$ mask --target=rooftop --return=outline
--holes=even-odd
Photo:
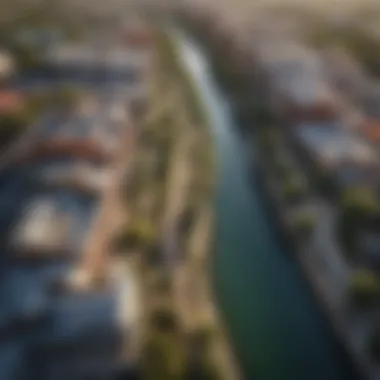
[[[316,155],[322,162],[330,167],[337,167],[344,163],[349,163],[363,165],[374,164],[377,160],[377,156],[375,152],[369,145],[352,135],[341,125],[335,123],[328,126],[315,124],[301,124],[297,130],[297,134],[302,143]]]

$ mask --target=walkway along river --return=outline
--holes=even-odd
[[[316,303],[309,286],[297,264],[278,239],[273,222],[264,207],[258,190],[253,188],[248,177],[248,159],[244,156],[245,148],[244,143],[236,133],[228,103],[214,81],[205,55],[198,46],[180,34],[176,38],[182,59],[194,81],[200,96],[208,109],[217,151],[218,177],[216,188],[216,209],[217,215],[215,265],[215,285],[219,303],[246,380],[352,380],[358,378],[353,374],[351,365],[338,344],[327,321]]]

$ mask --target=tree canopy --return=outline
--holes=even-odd
[[[359,270],[353,277],[350,284],[349,291],[351,299],[355,306],[364,307],[372,305],[380,301],[380,279],[376,274],[369,270]]]

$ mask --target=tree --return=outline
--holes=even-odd
[[[215,327],[211,325],[202,325],[204,326],[200,326],[196,329],[192,333],[190,336],[190,340],[192,344],[196,347],[197,351],[199,351],[203,354],[207,352],[211,344],[214,337],[215,337],[216,331]]]
[[[185,210],[181,213],[179,221],[179,231],[181,235],[181,236],[185,236],[190,230],[194,223],[196,217],[194,208],[189,205],[188,205]]]
[[[343,213],[348,217],[349,216],[355,219],[362,219],[378,210],[378,204],[375,197],[373,193],[370,189],[363,187],[359,187],[357,188],[350,188],[346,190],[343,194],[341,201],[341,205]]]
[[[177,330],[178,328],[178,324],[177,317],[174,311],[168,308],[160,308],[158,309],[153,311],[151,318],[151,323],[154,329],[158,331],[167,332],[173,332]]]
[[[276,157],[274,163],[274,167],[276,172],[280,177],[281,178],[287,180],[291,175],[291,167],[283,160],[278,157]]]
[[[151,246],[155,243],[156,239],[156,233],[151,223],[145,220],[138,220],[130,223],[119,232],[116,236],[114,240],[114,248],[121,251],[133,249],[145,249]]]
[[[369,270],[359,270],[353,277],[350,284],[349,288],[349,292],[350,298],[354,306],[361,308],[366,308],[374,305],[380,302],[380,282],[378,277],[374,273]]]
[[[277,132],[273,127],[267,126],[266,127],[262,127],[259,132],[259,138],[261,145],[265,148],[273,148],[277,140]]]
[[[188,363],[187,374],[187,379],[192,380],[216,380],[221,379],[221,374],[217,367],[211,351],[213,340],[216,332],[215,327],[208,325],[198,327],[191,335],[190,338],[191,353],[192,351],[191,359]]]
[[[315,217],[313,213],[308,212],[304,212],[300,214],[299,214],[296,219],[294,223],[295,228],[297,232],[302,236],[300,237],[310,237],[314,229],[315,225]]]
[[[363,225],[367,220],[375,215],[379,209],[377,201],[372,191],[366,188],[350,188],[343,193],[340,204],[340,212],[338,228],[339,228],[339,235],[348,252],[354,248],[355,248],[356,236],[359,226]]]
[[[172,279],[170,275],[170,274],[165,271],[160,271],[156,273],[156,274],[152,279],[151,287],[157,292],[162,295],[169,295],[172,289]]]
[[[285,181],[284,188],[284,194],[287,201],[292,204],[298,202],[305,193],[305,188],[304,184],[301,179],[296,177],[297,176],[293,176],[291,177]]]
[[[175,334],[165,333],[153,330],[149,332],[149,334],[142,349],[142,378],[146,380],[183,380],[186,366],[185,365],[185,356],[184,349],[179,338]]]

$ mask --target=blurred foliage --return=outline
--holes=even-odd
[[[151,324],[153,327],[155,329],[162,332],[174,332],[178,330],[178,324],[177,317],[174,311],[168,308],[160,308],[155,310],[154,310],[151,316]]]
[[[315,227],[316,221],[315,216],[313,213],[309,212],[303,212],[298,215],[297,216],[294,222],[294,226],[297,232],[303,237],[309,237],[313,231]]]
[[[292,177],[292,169],[290,165],[284,160],[277,156],[275,157],[274,158],[274,168],[277,175],[282,179],[287,180]]]
[[[286,200],[290,203],[295,203],[301,200],[304,195],[305,195],[306,191],[305,185],[301,178],[300,178],[296,175],[290,175],[290,177],[286,178],[283,186],[283,190]]]
[[[379,204],[377,199],[375,195],[371,189],[364,187],[354,187],[348,189],[343,192],[341,200],[341,207],[345,217],[354,219],[358,220],[369,215],[371,215],[379,210]]]
[[[149,334],[143,348],[142,357],[142,378],[145,380],[184,380],[185,362],[185,350],[179,338],[176,334],[153,330]]]
[[[351,282],[349,288],[349,293],[351,301],[355,307],[362,308],[366,308],[380,304],[380,280],[379,276],[369,270],[365,269],[359,271],[352,277]]]
[[[134,221],[131,221],[123,230],[119,232],[115,238],[114,242],[114,246],[116,250],[125,251],[137,249],[146,249],[151,246],[155,243],[157,238],[157,234],[156,230],[150,221],[144,220],[138,220]]]
[[[338,221],[338,233],[343,245],[344,245],[348,254],[352,253],[354,256],[357,255],[356,248],[356,238],[358,230],[360,227],[364,226],[365,222],[379,213],[379,206],[378,201],[374,193],[370,189],[362,187],[358,188],[348,188],[343,192],[340,201],[340,213]],[[352,257],[354,260],[356,257]]]

